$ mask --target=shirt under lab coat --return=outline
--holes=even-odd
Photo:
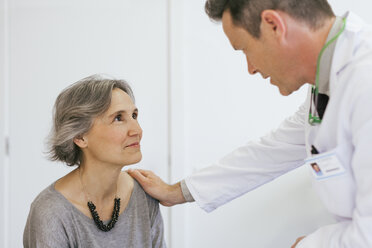
[[[208,212],[266,183],[287,172],[304,164],[304,158],[311,156],[311,145],[315,146],[320,154],[334,150],[346,171],[344,174],[326,179],[320,180],[313,179],[313,186],[326,207],[337,219],[338,223],[322,227],[310,234],[298,244],[296,248],[372,248],[372,242],[372,29],[353,13],[348,13],[345,30],[338,39],[333,57],[330,76],[330,98],[321,125],[315,127],[308,124],[308,116],[310,104],[310,90],[306,101],[293,116],[283,121],[279,127],[256,142],[251,142],[235,150],[211,166],[203,169],[185,179],[185,183],[192,196],[200,207]]]

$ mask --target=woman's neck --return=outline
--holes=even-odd
[[[119,180],[122,167],[117,167],[96,163],[88,162],[90,163],[82,163],[77,171],[84,193],[88,199],[86,200],[92,201],[96,204],[104,204],[107,202],[111,202],[117,193]]]

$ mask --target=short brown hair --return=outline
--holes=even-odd
[[[216,21],[220,21],[225,10],[229,10],[235,25],[240,26],[247,30],[254,38],[259,38],[260,36],[261,13],[265,10],[269,9],[282,11],[288,14],[292,17],[300,21],[304,21],[311,28],[315,30],[322,26],[325,19],[335,16],[327,0],[207,0],[205,6],[205,11],[210,18]]]

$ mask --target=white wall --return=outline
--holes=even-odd
[[[204,1],[189,1],[185,9],[185,19],[188,23],[185,27],[184,73],[186,106],[185,119],[186,146],[185,151],[185,162],[188,173],[206,166],[238,146],[252,139],[256,139],[278,125],[283,118],[292,114],[305,99],[305,89],[287,98],[280,96],[276,88],[257,76],[248,76],[246,63],[243,54],[232,49],[222,30],[222,26],[211,23],[203,11]],[[299,236],[307,233],[320,225],[331,221],[310,189],[310,184],[305,171],[299,170],[236,200],[210,214],[206,214],[194,204],[187,207],[186,212],[186,234],[184,247],[289,247],[294,240]],[[299,224],[299,228],[292,227]]]
[[[372,5],[372,1],[357,0],[350,2],[352,1],[344,0],[328,0],[328,1],[332,7],[335,13],[335,14],[340,16],[344,14],[347,11],[352,11],[361,17],[366,22],[372,24],[372,17],[370,12]]]
[[[183,170],[186,175],[210,164],[228,152],[252,139],[256,139],[278,125],[282,119],[292,114],[305,99],[305,87],[288,98],[280,96],[276,88],[259,76],[248,76],[246,63],[242,53],[234,51],[223,33],[221,25],[210,22],[203,11],[204,1],[185,1],[183,16],[184,25],[183,54],[183,79],[185,115],[183,117],[184,139],[183,145],[184,166]],[[267,185],[255,190],[209,214],[205,213],[194,204],[175,208],[185,213],[180,219],[185,225],[183,243],[173,243],[173,247],[276,247],[290,247],[297,237],[305,235],[319,227],[333,221],[312,189],[306,168],[299,168]],[[363,16],[366,20],[372,23],[368,10],[372,6],[371,1],[353,1],[352,9]],[[337,14],[343,14],[350,5],[350,1],[331,1]]]
[[[9,28],[10,32],[9,43],[10,66],[9,70],[10,82],[10,109],[9,114],[10,140],[9,203],[9,214],[11,221],[5,224],[9,231],[9,243],[3,247],[21,247],[23,231],[30,204],[37,194],[44,188],[68,172],[71,168],[46,160],[44,142],[50,128],[52,107],[57,94],[66,86],[84,77],[94,73],[106,73],[129,81],[134,91],[140,113],[139,120],[144,132],[142,143],[143,161],[137,166],[155,171],[165,179],[168,173],[168,148],[167,57],[166,0],[155,1],[143,0],[112,0],[108,1],[90,0],[77,1],[73,0],[56,1],[42,0],[11,0],[9,4]],[[164,215],[167,220],[167,210]]]

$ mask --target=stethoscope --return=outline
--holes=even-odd
[[[341,34],[344,30],[346,25],[346,18],[343,18],[343,25],[340,31],[330,40],[324,45],[319,54],[317,61],[316,77],[315,82],[316,82],[314,86],[312,86],[311,93],[309,114],[309,118],[308,121],[310,125],[315,125],[320,124],[322,120],[318,114],[316,107],[317,105],[318,107],[319,86],[319,81],[320,61],[322,56],[324,52],[329,46],[331,44],[337,40],[337,39]],[[312,105],[314,101],[314,108],[312,108]]]

